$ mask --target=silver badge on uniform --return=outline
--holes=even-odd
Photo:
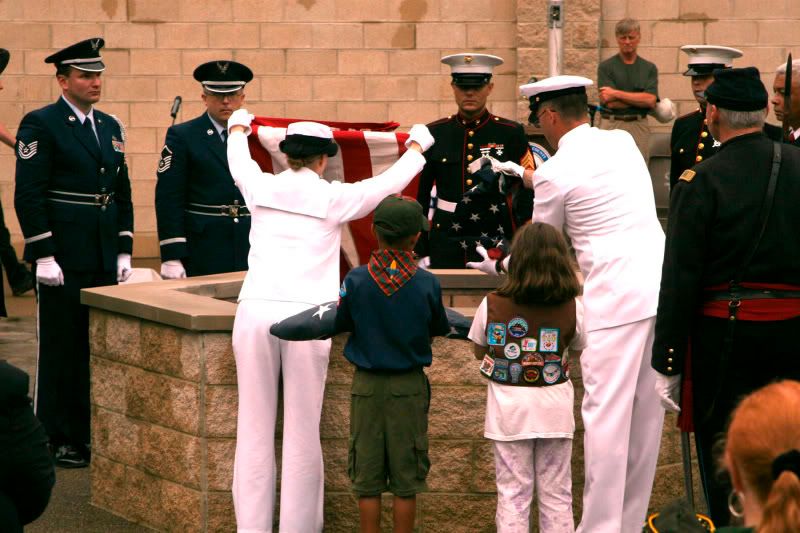
[[[30,159],[35,156],[38,150],[38,141],[33,141],[27,144],[27,146],[24,142],[20,141],[18,143],[18,153],[20,158],[26,160]]]
[[[162,173],[166,171],[170,168],[172,159],[172,152],[167,145],[164,145],[158,165],[157,173]]]

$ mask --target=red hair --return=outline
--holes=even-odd
[[[729,463],[733,462],[744,483],[752,489],[762,509],[762,521],[755,530],[759,533],[780,533],[800,530],[800,475],[799,468],[785,469],[773,477],[773,464],[776,458],[793,450],[800,450],[800,382],[787,380],[765,386],[745,398],[734,411],[727,434],[725,455]]]

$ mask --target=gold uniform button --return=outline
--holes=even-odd
[[[674,349],[670,348],[669,350],[668,348],[668,353],[674,353]]]
[[[701,136],[702,138],[706,138],[708,136],[708,132],[704,131],[701,134]]]
[[[473,180],[471,179],[467,179],[466,181],[466,185],[471,186],[473,182]]]
[[[684,153],[684,149],[682,148],[680,148],[679,151],[679,153],[682,153],[680,154]]]
[[[472,137],[473,135],[474,137],[474,131],[470,130],[469,132],[468,130],[468,136]]]
[[[437,229],[440,228],[440,223],[437,223],[436,226]]]
[[[467,148],[469,149],[473,149],[474,145],[472,143],[468,143],[470,144],[467,144]]]
[[[698,145],[698,149],[702,150],[703,148],[704,150],[704,143],[699,143]]]
[[[447,162],[447,158],[445,157],[446,158],[442,158],[441,162],[443,163]]]
[[[703,157],[699,155],[696,158],[696,162],[699,162],[703,160]]]
[[[668,358],[667,361],[668,363],[672,363],[673,362],[673,358]]]
[[[470,154],[466,156],[468,161],[472,161],[474,158],[474,156]]]
[[[673,368],[672,370],[672,367],[667,367],[667,371],[670,372],[672,372]]]

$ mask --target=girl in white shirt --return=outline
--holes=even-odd
[[[577,358],[585,344],[582,325],[583,308],[578,296],[580,289],[564,238],[554,227],[543,223],[530,223],[516,232],[512,245],[508,276],[498,289],[486,296],[477,311],[468,337],[475,343],[475,357],[481,361],[480,372],[489,379],[484,436],[494,441],[498,499],[496,517],[497,532],[529,532],[530,507],[535,487],[539,509],[539,526],[542,533],[574,532],[571,486],[571,456],[574,428],[572,383],[569,379],[570,357]]]

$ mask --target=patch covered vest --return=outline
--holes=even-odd
[[[514,303],[511,299],[492,292],[487,297],[487,334],[488,352],[481,364],[480,371],[485,377],[504,385],[537,387],[561,384],[569,380],[569,365],[564,353],[576,333],[576,305],[574,299],[555,305],[521,305]]]

